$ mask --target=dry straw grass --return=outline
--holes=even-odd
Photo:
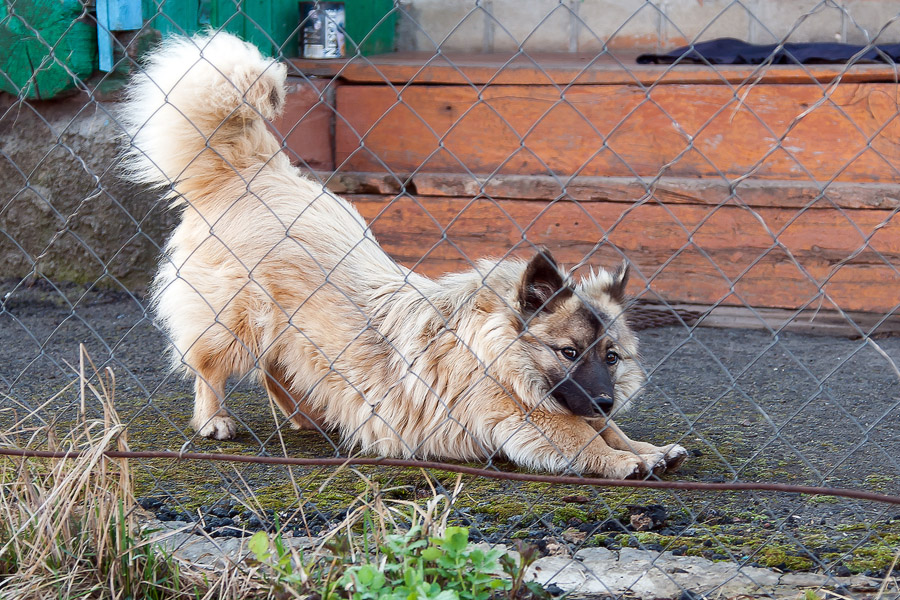
[[[25,600],[43,598],[196,598],[198,591],[206,591],[209,587],[200,574],[187,572],[176,561],[157,552],[152,545],[139,539],[135,522],[133,488],[127,459],[110,459],[103,454],[107,449],[128,450],[126,430],[114,410],[115,380],[112,370],[98,371],[82,347],[77,382],[80,387],[80,412],[72,429],[59,437],[53,425],[29,426],[32,415],[26,415],[0,435],[0,444],[9,447],[32,447],[37,444],[54,451],[83,451],[79,458],[52,460],[4,458],[0,462],[0,596]],[[86,404],[95,400],[102,406],[102,419],[89,419],[86,415]],[[47,402],[52,402],[70,390],[71,384]],[[92,370],[86,374],[86,363]]]
[[[392,498],[392,493],[401,488],[382,489],[380,484],[355,469],[351,469],[365,484],[365,491],[352,501],[344,519],[320,538],[313,556],[328,554],[328,549],[338,538],[340,544],[346,543],[346,556],[352,562],[356,562],[384,545],[389,537],[403,531],[418,529],[424,539],[444,536],[454,504],[462,491],[462,476],[458,474],[453,490],[448,493],[439,493],[426,471],[422,470],[422,476],[431,489],[431,497],[417,501]],[[325,489],[341,469],[337,469],[319,488],[320,492]],[[360,530],[365,532],[364,536],[357,535]]]
[[[106,457],[105,450],[128,451],[127,430],[114,409],[115,379],[112,369],[98,370],[82,346],[76,380],[31,413],[11,419],[14,424],[0,432],[0,446],[81,452],[76,459],[27,459],[0,456],[0,598],[23,600],[54,598],[179,600],[184,599],[236,599],[316,596],[315,583],[327,580],[337,561],[355,562],[380,545],[390,535],[417,526],[427,535],[442,535],[460,484],[450,495],[438,493],[420,503],[387,499],[377,483],[365,478],[368,490],[351,504],[346,519],[322,539],[306,558],[293,549],[291,559],[297,572],[310,573],[310,584],[293,590],[273,580],[270,566],[250,560],[213,572],[201,569],[159,549],[159,537],[139,526],[128,459]],[[76,384],[80,390],[78,416],[61,437],[53,424],[30,425],[44,409],[69,393]],[[88,407],[99,406],[102,418],[88,418]],[[365,520],[366,535],[358,535]]]

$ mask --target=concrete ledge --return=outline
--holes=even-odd
[[[675,556],[668,552],[657,552],[628,548],[623,548],[615,552],[602,548],[588,548],[577,551],[573,558],[558,556],[539,559],[529,570],[529,575],[544,586],[555,584],[564,591],[576,596],[618,595],[625,594],[645,600],[661,598],[683,598],[686,592],[699,597],[716,597],[763,596],[781,598],[797,598],[806,588],[814,591],[840,589],[845,593],[852,592],[864,593],[877,591],[881,582],[875,579],[861,576],[851,577],[836,577],[824,574],[802,573],[783,574],[774,570],[745,566],[726,561],[715,562],[699,557]]]

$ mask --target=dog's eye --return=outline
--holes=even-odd
[[[578,352],[576,348],[572,347],[565,347],[559,350],[559,351],[562,356],[571,361],[575,360],[578,356]]]
[[[608,365],[612,366],[617,364],[620,360],[620,356],[614,351],[611,350],[606,353],[605,357],[605,361]]]

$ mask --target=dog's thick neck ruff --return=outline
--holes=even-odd
[[[480,261],[471,271],[431,280],[400,266],[383,251],[354,207],[293,167],[265,123],[283,108],[286,68],[230,34],[218,33],[165,41],[133,79],[121,117],[130,141],[124,174],[134,181],[159,186],[174,203],[184,205],[182,220],[171,237],[152,289],[156,312],[172,343],[177,364],[196,379],[193,425],[206,437],[233,437],[236,427],[223,406],[226,379],[232,375],[255,371],[271,398],[298,427],[336,427],[349,442],[381,455],[479,459],[502,453],[523,466],[550,471],[586,471],[612,477],[632,476],[675,463],[668,451],[648,444],[633,452],[612,446],[634,443],[605,424],[599,435],[583,417],[602,416],[621,408],[640,388],[644,375],[637,361],[637,342],[621,313],[627,271],[596,272],[573,282],[545,250],[538,251],[531,260]]]

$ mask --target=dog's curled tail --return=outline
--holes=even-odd
[[[173,201],[203,202],[196,191],[213,189],[225,177],[232,182],[235,176],[253,177],[247,170],[258,170],[280,153],[280,145],[268,130],[265,121],[278,116],[284,106],[286,69],[284,65],[263,56],[256,47],[225,32],[208,32],[191,37],[172,36],[151,53],[130,82],[119,116],[127,137],[123,169],[126,178],[138,183],[172,187]]]

